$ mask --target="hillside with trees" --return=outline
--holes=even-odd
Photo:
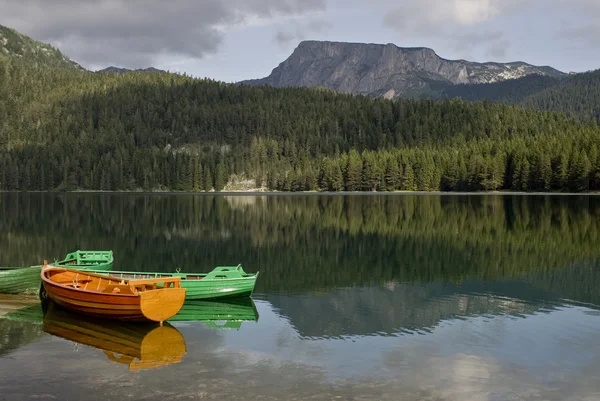
[[[439,98],[459,98],[470,101],[478,101],[487,100],[519,105],[542,110],[563,112],[569,117],[582,121],[593,121],[600,122],[600,70],[579,74],[573,74],[566,78],[560,78],[536,75],[531,75],[523,78],[487,84],[462,85],[448,86],[443,89]]]
[[[52,67],[82,69],[79,65],[71,60],[57,49],[48,44],[37,41],[10,28],[0,25],[0,58],[14,58],[26,60],[29,64],[39,64]]]
[[[32,62],[26,57],[0,57],[0,190],[170,190],[191,191],[222,190],[233,176],[243,176],[272,189],[289,191],[312,190],[346,191],[383,190],[502,190],[579,191],[600,189],[600,128],[594,123],[579,124],[564,115],[498,103],[454,100],[388,100],[341,94],[319,89],[284,89],[228,84],[162,72],[93,73],[75,68]]]

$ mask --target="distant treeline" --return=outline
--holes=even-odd
[[[310,190],[449,190],[473,191],[490,190],[588,191],[600,189],[598,148],[600,144],[600,129],[595,123],[579,124],[564,115],[490,102],[411,100],[390,101],[309,89],[285,89],[247,87],[165,73],[94,74],[74,68],[52,68],[18,59],[0,59],[0,190],[106,190],[165,189],[187,191],[223,190],[232,175],[244,175],[271,189],[291,191]]]

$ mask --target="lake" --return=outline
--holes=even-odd
[[[599,400],[600,390],[600,196],[451,195],[240,195],[0,193],[0,266],[30,265],[61,258],[75,249],[114,250],[114,270],[198,272],[241,263],[247,272],[261,271],[252,300],[230,305],[204,304],[203,320],[171,322],[161,330],[124,331],[107,323],[89,330],[127,339],[120,346],[143,348],[138,359],[82,342],[50,321],[34,298],[30,299],[33,316],[0,319],[0,392],[2,400],[185,400],[208,399],[235,400],[489,400]],[[87,327],[85,321],[53,309],[57,320]],[[218,319],[223,308],[239,316],[231,321]]]

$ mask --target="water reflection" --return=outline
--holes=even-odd
[[[593,310],[600,309],[600,299],[597,290],[600,279],[600,263],[589,266],[573,266],[555,270],[551,273],[524,275],[514,278],[491,281],[470,280],[459,283],[444,282],[416,283],[402,283],[395,281],[380,285],[342,288],[325,292],[309,292],[305,294],[269,294],[261,297],[270,302],[280,315],[290,322],[301,336],[311,338],[339,338],[370,335],[376,336],[399,335],[416,332],[429,332],[442,322],[473,317],[509,316],[522,318],[536,314],[552,312],[564,306],[584,306]]]
[[[61,309],[51,302],[44,302],[43,331],[49,334],[77,343],[93,347],[102,351],[108,359],[114,362],[127,365],[130,371],[152,368],[181,362],[183,357],[186,353],[186,344],[183,336],[177,329],[166,322],[162,325],[154,324],[139,324],[115,322],[77,315]]]
[[[416,282],[482,280],[520,276],[524,273],[543,272],[577,263],[584,264],[600,259],[600,197],[578,196],[274,196],[235,197],[180,195],[54,194],[1,193],[0,198],[0,265],[25,265],[60,256],[74,249],[112,249],[115,253],[115,269],[127,270],[170,271],[180,267],[183,272],[208,271],[218,265],[242,263],[248,271],[262,271],[256,286],[257,293],[297,292],[390,282]],[[47,236],[40,226],[51,227],[53,235]]]
[[[207,326],[216,329],[240,329],[243,322],[258,321],[259,315],[254,302],[249,296],[244,298],[232,299],[225,301],[209,301],[189,300],[185,302],[179,313],[168,321],[174,322],[177,321],[198,322],[202,322]]]
[[[195,302],[169,323],[185,342],[185,352],[179,362],[134,372],[119,366],[96,347],[81,347],[73,353],[73,341],[47,334],[25,313],[0,322],[0,392],[8,401],[51,396],[63,400],[102,400],[120,398],[152,400],[218,398],[223,399],[270,400],[427,400],[444,401],[481,400],[600,400],[600,297],[600,202],[597,197],[523,196],[274,196],[238,197],[196,196],[0,194],[0,264],[21,265],[79,248],[114,249],[116,269],[205,271],[222,264],[241,263],[250,270],[262,271],[253,300],[235,303]],[[39,225],[53,227],[53,236],[40,234]]]
[[[41,327],[42,319],[42,309],[38,296],[28,296],[0,294],[0,357],[6,355],[22,346],[38,340],[43,334]]]
[[[24,344],[7,358],[0,358],[0,388],[9,400],[36,398],[50,395],[62,400],[75,400],[87,393],[91,400],[122,398],[153,400],[168,398],[191,399],[213,397],[224,399],[309,399],[419,400],[453,401],[464,400],[591,400],[600,395],[600,348],[596,339],[600,321],[585,307],[564,305],[517,317],[512,306],[505,311],[510,314],[454,316],[424,331],[409,331],[396,336],[377,335],[336,337],[300,335],[292,319],[265,299],[258,299],[256,305],[261,318],[253,324],[242,326],[241,330],[214,330],[199,322],[174,322],[172,327],[184,337],[186,351],[180,362],[129,374],[121,369],[92,343],[73,351],[73,341],[81,341],[80,334],[65,341],[53,335],[46,335],[33,343]],[[144,344],[146,337],[119,331],[107,337],[115,352],[122,352],[123,339],[134,337],[133,344]],[[64,325],[70,320],[57,317],[43,323],[72,330],[72,325]],[[89,327],[85,319],[78,333]],[[93,332],[107,334],[105,326]],[[93,335],[93,339],[104,341],[104,337]],[[126,342],[126,348],[137,348]]]

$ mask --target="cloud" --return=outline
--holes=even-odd
[[[510,40],[503,39],[493,43],[487,47],[486,51],[486,55],[492,59],[497,60],[501,60],[505,59],[507,55],[510,48]]]
[[[291,44],[295,44],[305,39],[312,34],[321,33],[326,31],[332,27],[332,24],[326,20],[321,18],[322,19],[312,19],[305,23],[301,23],[297,21],[293,21],[281,29],[276,32],[275,39],[276,43],[284,48]]]
[[[401,6],[389,10],[384,17],[384,22],[388,27],[404,31],[409,30],[417,30],[421,32],[430,32],[444,26],[453,25],[467,27],[486,22],[502,15],[506,15],[518,10],[522,10],[524,6],[531,4],[534,0],[424,0],[414,1],[403,1]]]
[[[287,31],[278,31],[275,36],[275,40],[281,45],[287,45],[291,42],[297,38],[295,34]]]
[[[596,47],[600,46],[600,26],[592,24],[586,24],[586,25],[566,27],[556,34],[555,38],[562,40],[568,41],[572,43],[577,43],[586,47],[591,46]]]
[[[491,23],[499,18],[512,15],[523,10],[533,4],[535,0],[424,0],[414,1],[403,1],[401,6],[390,9],[384,14],[383,21],[385,26],[402,34],[404,38],[412,38],[427,42],[441,43],[441,48],[449,48],[466,56],[477,49],[488,58],[501,59],[505,57],[510,47],[510,43],[502,31],[489,29]]]
[[[504,36],[503,32],[499,31],[469,31],[464,33],[447,34],[445,37],[452,49],[458,53],[467,52],[475,47],[483,47],[483,53],[485,56],[495,60],[504,59],[510,47],[510,42]]]
[[[282,17],[295,16],[325,9],[325,0],[171,0],[22,0],[18,2],[11,0],[0,0],[3,24],[14,28],[39,40],[52,43],[84,66],[114,64],[134,68],[148,66],[160,56],[175,55],[199,59],[208,54],[216,52],[229,28],[242,26],[273,23]]]
[[[555,39],[567,42],[573,47],[582,50],[587,51],[600,48],[600,2],[596,0],[581,0],[563,5],[568,6],[571,12],[576,12],[589,18],[589,20],[585,22],[579,20],[568,22],[564,20],[561,29],[556,32],[554,36]],[[561,0],[563,4],[566,0]]]

